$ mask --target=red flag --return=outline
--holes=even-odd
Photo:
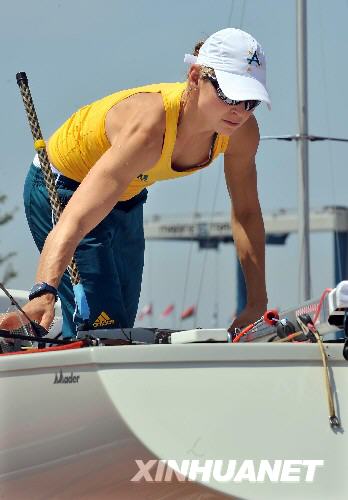
[[[170,304],[164,309],[160,315],[160,318],[164,318],[170,315],[174,310],[174,304]]]
[[[196,311],[196,307],[194,306],[195,305],[191,306],[182,312],[180,318],[182,319],[186,319],[190,317],[195,315]]]
[[[151,303],[149,304],[144,306],[140,311],[138,315],[138,319],[139,321],[143,320],[146,316],[148,316],[152,315],[153,310],[152,309],[152,305]]]

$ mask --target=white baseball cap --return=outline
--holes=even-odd
[[[208,38],[200,48],[198,56],[185,55],[185,62],[192,64],[198,64],[213,68],[220,87],[222,91],[228,98],[236,100],[258,100],[266,102],[269,108],[271,107],[271,101],[266,86],[266,62],[263,50],[259,43],[249,34],[239,29],[231,28],[226,28],[215,33]]]

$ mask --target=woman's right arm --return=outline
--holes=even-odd
[[[165,113],[162,104],[157,95],[154,99],[145,97],[141,106],[141,101],[139,96],[135,103],[136,108],[132,111],[132,106],[128,109],[127,118],[122,125],[113,136],[109,138],[111,146],[94,165],[73,195],[64,210],[57,224],[49,234],[40,257],[36,277],[36,282],[45,282],[58,289],[62,275],[70,262],[77,247],[82,238],[107,216],[131,181],[141,173],[151,168],[158,160],[161,154],[165,124]],[[42,326],[48,329],[54,317],[54,295],[46,294],[31,300],[24,308],[28,315],[33,319],[39,321]],[[11,328],[5,321],[0,326],[4,328]]]

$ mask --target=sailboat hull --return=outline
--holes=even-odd
[[[346,394],[348,380],[347,361],[342,357],[343,344],[326,344],[342,430],[335,431],[329,426],[327,399],[318,344],[258,344],[207,344],[98,347],[69,351],[2,357],[0,365],[0,392],[2,396],[0,431],[0,493],[7,499],[128,498],[183,498],[308,499],[346,498],[348,487],[346,468],[348,453],[348,438],[344,430],[348,421],[348,406]],[[261,461],[318,460],[324,464],[316,469],[313,481],[306,481],[305,469],[300,467],[299,480],[254,482],[247,478],[241,481],[217,481],[212,474],[206,482],[198,475],[195,482],[175,480],[169,482],[159,475],[157,481],[130,481],[140,471],[135,460],[146,462],[151,459],[175,460],[180,464],[184,460],[222,460],[225,465],[234,459],[237,468],[246,460],[252,460],[256,471]],[[157,469],[150,471],[153,480]]]

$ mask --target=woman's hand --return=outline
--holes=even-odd
[[[241,312],[233,321],[231,325],[227,330],[231,333],[235,333],[235,328],[243,329],[245,327],[253,323],[259,319],[263,316],[267,309],[267,304],[262,303],[260,304],[251,306],[247,305]]]
[[[38,323],[47,330],[48,330],[54,318],[55,312],[54,308],[55,306],[55,298],[53,294],[47,293],[31,300],[22,307],[23,310],[30,319]],[[0,329],[13,330],[20,328],[24,324],[28,324],[27,318],[19,311],[12,311],[14,312],[7,313],[0,317]]]

